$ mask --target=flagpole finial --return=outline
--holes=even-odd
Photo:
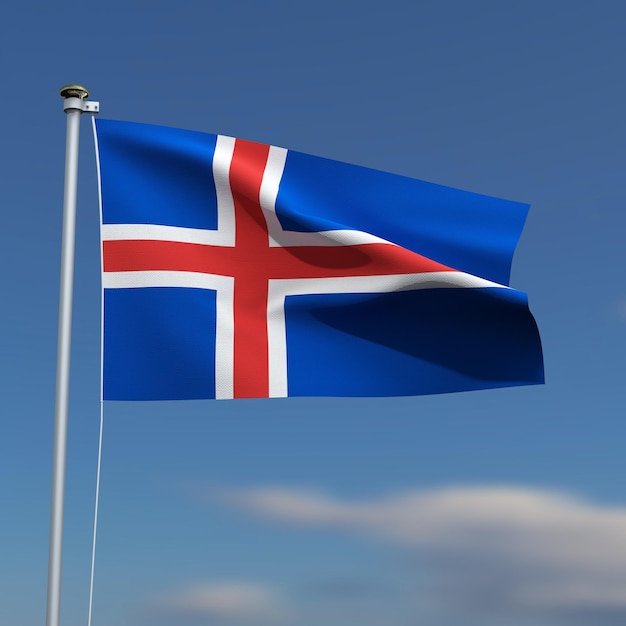
[[[77,84],[67,84],[60,89],[60,96],[66,99],[71,98],[78,98],[82,100],[86,100],[89,96],[89,92],[84,86]]]

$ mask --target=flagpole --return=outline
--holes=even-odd
[[[66,85],[59,91],[64,100],[64,110],[67,114],[62,246],[59,312],[54,438],[52,484],[46,626],[59,626],[61,583],[61,567],[65,480],[70,359],[75,227],[80,119],[82,112],[98,113],[99,103],[86,101],[90,93],[82,85]]]

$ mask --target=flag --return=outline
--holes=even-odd
[[[245,140],[165,127],[98,119],[95,123],[101,205],[103,313],[103,396],[105,400],[143,400],[309,396],[387,396],[427,394],[542,383],[543,367],[540,340],[525,294],[508,287],[512,258],[529,206]]]

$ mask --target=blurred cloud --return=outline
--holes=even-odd
[[[345,501],[316,492],[276,488],[264,488],[230,491],[221,495],[224,502],[270,520],[301,526],[339,529],[414,548],[420,555],[419,561],[431,575],[432,592],[443,600],[451,598],[466,610],[490,613],[495,611],[513,615],[550,615],[574,622],[584,613],[594,623],[613,622],[616,615],[626,620],[626,508],[598,506],[582,499],[550,491],[505,486],[452,488],[429,491],[415,491],[367,501]]]
[[[181,624],[192,623],[233,625],[248,624],[258,626],[262,624],[282,624],[288,618],[288,610],[279,593],[273,589],[266,586],[242,582],[206,582],[195,584],[163,597],[156,602],[156,608],[161,616],[172,623]]]

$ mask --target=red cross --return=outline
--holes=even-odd
[[[268,396],[268,358],[267,315],[268,281],[272,279],[291,279],[401,274],[451,270],[445,266],[393,244],[376,243],[345,246],[304,246],[270,247],[267,226],[259,200],[260,189],[270,146],[236,139],[229,177],[234,202],[235,220],[235,247],[229,247],[167,241],[127,240],[112,240],[103,242],[104,272],[161,270],[198,272],[234,277],[234,398],[255,398]]]

